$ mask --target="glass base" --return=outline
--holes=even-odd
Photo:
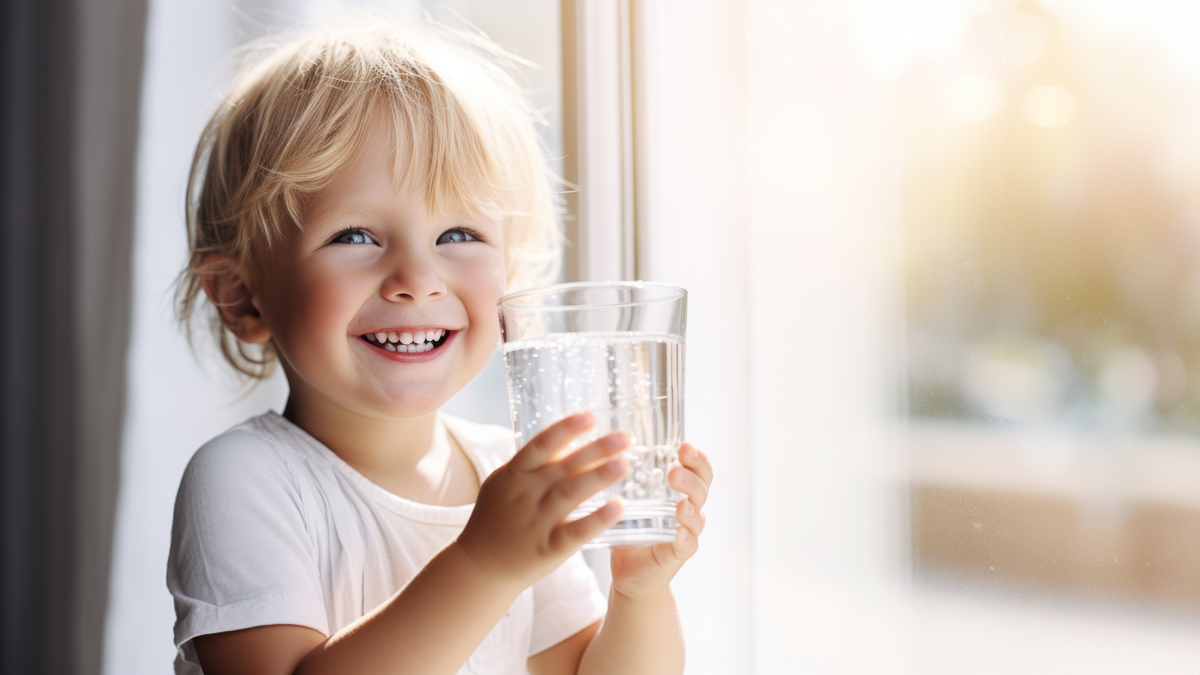
[[[622,519],[613,526],[582,546],[580,550],[590,550],[610,548],[644,546],[675,541],[678,524],[675,517],[675,502],[649,504],[634,504],[626,503]],[[571,514],[571,520],[588,515],[593,510],[578,509]]]

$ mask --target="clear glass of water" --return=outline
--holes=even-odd
[[[684,345],[687,291],[675,286],[643,282],[583,283],[565,284],[507,295],[499,301],[510,406],[517,446],[522,447],[542,429],[574,412],[592,410],[597,425],[573,444],[571,450],[612,431],[626,428],[632,433],[632,446],[627,452],[632,474],[579,505],[569,519],[584,517],[615,497],[624,504],[623,519],[583,548],[637,546],[673,541],[677,527],[675,508],[682,495],[667,485],[667,473],[675,465],[683,434]]]

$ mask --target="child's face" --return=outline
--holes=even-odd
[[[423,196],[395,193],[392,187],[391,138],[380,124],[375,125],[361,152],[309,206],[303,227],[272,248],[256,271],[255,293],[258,307],[270,330],[293,391],[288,405],[333,407],[379,418],[412,418],[433,412],[477,374],[493,354],[500,336],[495,304],[506,288],[502,230],[497,222],[460,213],[428,214]],[[418,351],[411,354],[403,343],[410,333]],[[389,333],[401,338],[391,352]],[[424,332],[424,345],[414,339]]]

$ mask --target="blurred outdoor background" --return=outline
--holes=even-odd
[[[1200,506],[1195,485],[1200,472],[1199,250],[1200,234],[1200,59],[1190,33],[1197,24],[1196,7],[1183,3],[1029,1],[978,3],[959,17],[955,40],[939,39],[894,76],[904,138],[903,264],[906,322],[906,388],[911,476],[911,525],[916,606],[928,605],[943,634],[917,640],[927,664],[950,663],[956,634],[1005,656],[976,672],[1185,672],[1196,669],[1200,588]]]
[[[5,435],[6,542],[4,565],[3,671],[152,675],[171,672],[173,607],[164,583],[172,504],[182,470],[195,449],[222,430],[287,399],[281,376],[246,394],[202,336],[193,354],[173,317],[172,284],[186,257],[182,197],[194,143],[237,63],[233,49],[255,37],[318,26],[364,7],[401,20],[480,30],[529,63],[520,76],[546,121],[539,128],[551,166],[579,190],[563,190],[566,280],[640,278],[688,287],[687,434],[712,457],[717,471],[700,553],[675,580],[692,674],[1200,673],[1200,4],[1192,0],[273,0],[98,0],[73,11],[80,74],[95,44],[109,44],[138,67],[79,79],[70,144],[100,148],[76,164],[75,213],[47,247],[75,236],[76,287],[115,289],[108,300],[72,299],[70,319],[47,300],[34,334],[78,337],[75,362],[6,343],[6,425],[33,418],[27,431]],[[29,401],[75,400],[71,419],[109,419],[107,435],[54,436],[52,422],[22,413],[23,382],[65,382]],[[499,358],[446,409],[479,422],[510,423]],[[115,255],[86,243],[98,191],[87,177],[118,175],[127,172],[129,213],[111,218]],[[13,272],[22,244],[10,247],[2,317],[9,337],[28,327],[17,298],[60,268],[36,263],[36,278]],[[43,505],[27,474],[56,486],[77,515],[30,521]],[[26,117],[6,116],[6,200],[18,194],[18,132]],[[26,222],[7,211],[9,239],[41,246]],[[112,323],[110,351],[93,359],[99,319]],[[128,133],[113,136],[87,124],[104,111]],[[44,437],[62,451],[46,460],[25,440]],[[99,105],[125,95],[127,115]],[[31,623],[20,607],[50,606]],[[11,92],[22,71],[11,65],[5,83]],[[126,139],[107,152],[93,139]],[[588,558],[604,578],[602,555]]]

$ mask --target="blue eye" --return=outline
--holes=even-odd
[[[331,243],[356,245],[361,244],[373,244],[374,242],[366,232],[360,229],[350,228],[340,233],[333,239]]]
[[[480,237],[472,230],[465,228],[455,228],[442,233],[435,244],[462,243],[470,241],[481,241]]]

